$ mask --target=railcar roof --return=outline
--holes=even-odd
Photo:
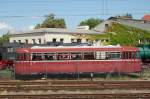
[[[18,53],[41,53],[56,52],[73,52],[88,51],[112,51],[116,52],[120,51],[118,52],[125,51],[138,51],[138,48],[129,46],[75,46],[71,47],[73,46],[69,47],[60,46],[58,47],[45,47],[33,46],[35,47],[25,48],[19,48],[15,51]]]

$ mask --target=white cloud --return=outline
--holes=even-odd
[[[33,30],[35,26],[36,25],[31,25],[27,28],[30,30]]]
[[[0,20],[0,36],[1,36],[9,31],[10,33],[11,34],[16,33],[22,31],[29,31],[34,29],[35,25],[30,25],[25,28],[21,29],[22,28],[17,28],[17,29],[13,27],[9,24],[5,22],[1,22]]]
[[[14,28],[10,25],[5,22],[0,22],[0,36],[8,32],[8,31],[13,32],[14,30]]]
[[[31,25],[27,26],[21,29],[20,31],[30,31],[34,29],[35,27],[35,25]]]

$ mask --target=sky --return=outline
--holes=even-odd
[[[47,15],[51,13],[55,14],[57,18],[64,18],[67,26],[67,28],[72,29],[76,28],[81,21],[90,18],[95,18],[106,19],[112,16],[121,15],[128,13],[132,14],[133,18],[137,19],[141,19],[145,14],[150,14],[150,0],[0,0],[0,36],[8,31],[12,32],[28,30],[33,29],[36,24],[40,23],[45,19],[44,15]]]

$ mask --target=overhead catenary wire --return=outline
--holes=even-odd
[[[111,13],[108,12],[113,10],[111,9],[109,9],[108,2],[108,0],[94,0],[97,1],[101,1],[102,5],[102,8],[100,9],[96,9],[100,11],[101,9],[101,12],[99,13],[93,13],[77,14],[57,14],[56,17],[88,17],[93,16],[91,17],[96,16],[94,17],[100,16],[104,16],[108,15],[112,16],[117,15],[122,15],[127,13],[131,13],[133,15],[148,14],[150,13],[149,10],[150,12],[150,10],[138,9],[131,9],[129,12],[125,10],[122,13],[118,12],[120,9],[119,10],[117,9],[113,9],[114,11],[115,12]],[[22,1],[18,0],[3,0],[0,2],[5,4],[10,3],[43,3],[58,2],[65,2],[63,1],[71,2],[75,2],[76,0],[75,1],[73,0],[20,0]],[[20,15],[0,15],[0,18],[18,18],[16,19],[21,18],[27,18],[31,19],[29,18],[34,19],[45,18],[48,16],[42,15],[22,15],[18,14]],[[77,0],[78,1],[84,1],[88,2],[90,1],[91,3],[91,0]],[[111,1],[115,2],[117,1],[121,2],[123,2],[125,1],[115,0],[110,1],[113,2]],[[46,11],[43,9],[42,9],[42,10]],[[0,12],[2,12],[1,9]],[[48,8],[47,10],[49,10]],[[66,10],[68,10],[67,8]]]
[[[59,15],[59,14],[55,16],[62,17],[71,17],[76,16],[74,17],[79,17],[86,16],[84,17],[89,16],[93,16],[106,15],[119,15],[119,12],[118,14],[116,13],[97,13],[93,14],[87,13],[89,14],[65,14]],[[2,16],[1,14],[0,18],[36,18],[34,19],[39,18],[44,18],[49,17],[45,15],[41,16],[35,15],[36,16],[32,15],[34,16],[30,15],[29,16],[21,15],[10,15],[6,16],[4,15]],[[134,12],[136,13],[130,13],[133,15],[137,14],[135,15],[140,14],[149,14],[150,12],[149,13],[147,12],[140,12],[138,13]],[[124,12],[124,14],[125,14],[125,13]]]

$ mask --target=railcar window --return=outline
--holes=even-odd
[[[100,51],[102,52],[97,51],[96,54],[96,59],[98,60],[102,60],[106,59],[108,55],[107,56],[107,52]]]
[[[94,58],[95,60],[94,55],[95,57],[94,52],[84,52],[84,60],[94,60]]]
[[[112,59],[110,60],[115,59],[120,59],[121,57],[121,53],[119,52],[103,52],[105,51],[98,52],[97,50],[96,55],[96,57],[95,58],[99,60],[108,60]]]
[[[121,53],[119,52],[109,52],[108,57],[108,59],[120,59],[121,57]]]
[[[32,61],[36,61],[43,60],[43,55],[40,53],[33,53],[32,56]]]
[[[133,51],[125,51],[127,52],[123,52],[122,58],[125,59],[132,59],[137,58],[137,54],[136,56],[137,53]]]
[[[69,53],[58,53],[57,56],[57,60],[68,60],[69,58]]]
[[[45,53],[44,56],[45,56],[45,60],[55,60],[56,58],[56,53]]]
[[[17,54],[17,60],[20,61],[28,61],[29,59],[29,54],[24,53],[21,53]]]
[[[82,59],[82,55],[81,52],[72,52],[71,55],[71,60],[81,60]]]
[[[136,52],[136,59],[139,59],[140,57],[140,52],[138,52],[140,51]]]

